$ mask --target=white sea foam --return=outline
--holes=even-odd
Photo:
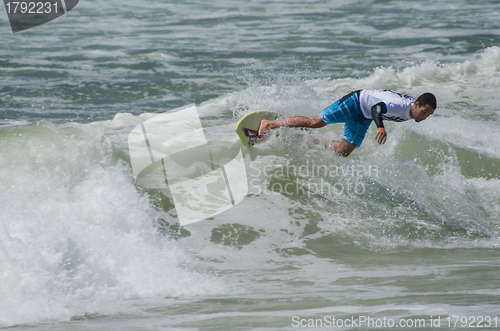
[[[196,265],[191,257],[178,245],[167,237],[160,237],[153,224],[158,215],[149,199],[134,187],[130,167],[113,158],[111,141],[103,136],[102,126],[88,125],[56,126],[47,122],[17,128],[3,128],[0,134],[3,142],[0,153],[0,225],[0,326],[7,326],[53,320],[66,320],[82,314],[109,314],[132,309],[134,300],[145,298],[188,297],[224,292],[224,286],[211,276],[194,270]]]

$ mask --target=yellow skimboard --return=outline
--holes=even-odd
[[[258,131],[261,120],[274,120],[285,117],[285,115],[281,113],[272,111],[262,110],[258,110],[245,115],[243,118],[241,118],[237,124],[235,129],[240,139],[246,147],[252,146],[261,140],[258,136]]]

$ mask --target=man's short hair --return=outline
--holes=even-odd
[[[431,93],[427,92],[419,96],[416,101],[420,104],[418,105],[425,107],[427,104],[435,110],[437,106],[437,104],[436,97]]]

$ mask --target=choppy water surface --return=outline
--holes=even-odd
[[[495,1],[227,1],[87,1],[56,21],[13,35],[4,12],[0,19],[0,327],[37,330],[287,330],[312,328],[308,321],[321,319],[325,330],[332,318],[386,320],[427,323],[420,330],[442,330],[456,322],[455,316],[467,316],[467,327],[500,325],[499,237],[500,167],[499,95],[500,81],[500,5]],[[439,98],[436,114],[424,122],[388,123],[389,141],[383,146],[376,146],[373,126],[364,142],[347,160],[313,144],[301,132],[283,130],[245,155],[250,193],[239,205],[209,220],[180,228],[173,202],[159,190],[148,190],[135,186],[126,139],[133,128],[153,115],[192,103],[197,104],[207,138],[235,140],[234,125],[243,114],[263,108],[291,115],[314,115],[349,91],[364,88],[391,89],[415,96],[430,90]],[[341,137],[342,125],[332,125],[316,131],[320,138]],[[370,329],[367,325],[344,325],[333,329]]]

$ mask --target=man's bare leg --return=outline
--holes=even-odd
[[[326,125],[320,116],[317,115],[309,118],[302,116],[294,116],[277,120],[271,121],[273,120],[262,120],[260,124],[259,131],[259,136],[261,136],[267,132],[267,131],[281,127],[295,127],[316,128],[320,128]]]

